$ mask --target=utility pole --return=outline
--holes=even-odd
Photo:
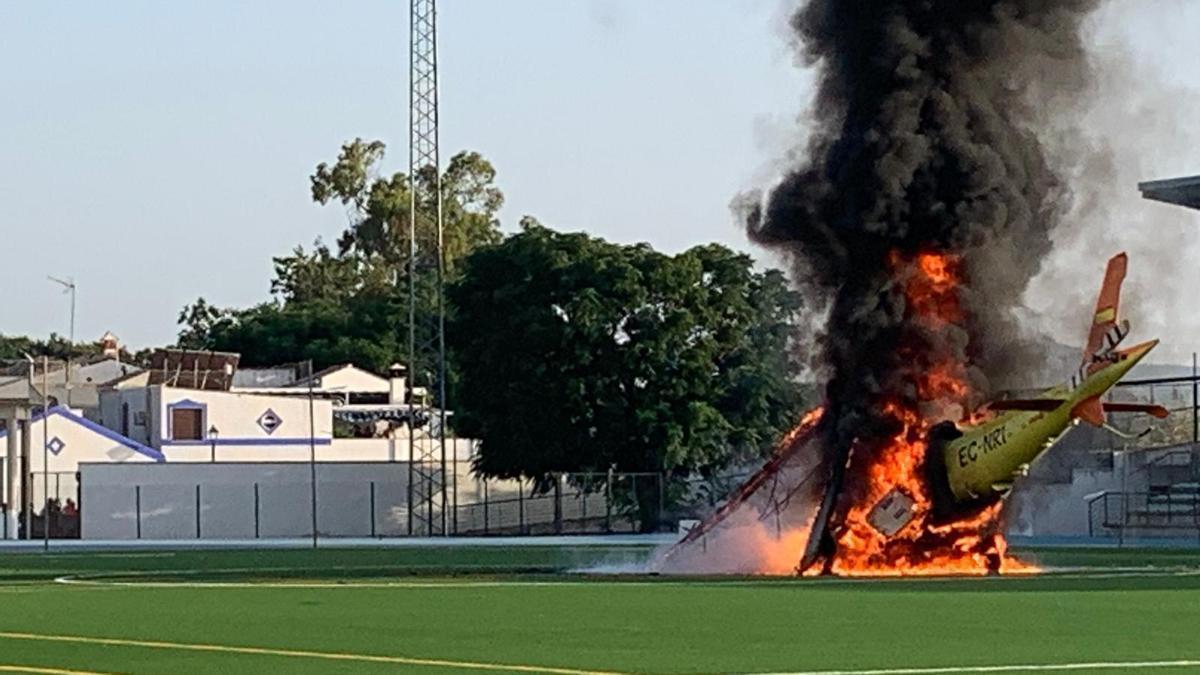
[[[445,412],[444,266],[442,193],[439,150],[438,76],[436,37],[436,0],[410,0],[410,128],[409,185],[410,191],[408,280],[409,290],[409,347],[408,351],[409,393],[409,454],[408,521],[410,535],[435,536],[448,534],[447,519]],[[424,395],[415,395],[418,387],[424,388]]]
[[[309,433],[309,443],[310,455],[309,459],[310,477],[310,499],[312,542],[312,549],[318,548],[318,522],[317,509],[318,505],[317,484],[315,425],[314,382],[314,371],[312,359],[307,359],[308,387],[307,393],[308,403]]]
[[[44,551],[49,552],[50,502],[48,489],[49,485],[49,446],[50,442],[49,431],[49,419],[50,415],[48,371],[49,365],[48,357],[43,356],[42,384],[43,388],[42,398],[43,444],[43,461],[42,465],[43,473],[43,519]]]

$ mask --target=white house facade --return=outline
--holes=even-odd
[[[325,399],[237,392],[178,388],[162,385],[102,391],[100,411],[103,425],[135,441],[160,451],[168,461],[295,461],[308,459],[313,448],[328,448],[332,442],[332,403]]]

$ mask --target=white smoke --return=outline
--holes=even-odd
[[[1026,304],[1040,316],[1040,327],[1062,343],[1076,345],[1083,339],[1107,258],[1124,249],[1131,257],[1122,310],[1135,328],[1133,339],[1164,338],[1153,357],[1157,362],[1184,363],[1200,345],[1200,316],[1190,290],[1200,279],[1200,270],[1191,264],[1200,248],[1200,213],[1143,199],[1137,188],[1138,182],[1200,173],[1200,129],[1194,125],[1195,110],[1200,110],[1200,81],[1190,66],[1200,60],[1200,43],[1182,40],[1191,29],[1175,32],[1177,40],[1152,41],[1165,27],[1188,24],[1185,16],[1200,17],[1196,4],[1171,1],[1133,2],[1116,0],[1105,5],[1090,22],[1089,46],[1095,74],[1094,89],[1081,103],[1078,116],[1044,130],[1045,139],[1074,198],[1069,212],[1054,234],[1054,247],[1026,295]],[[1180,78],[1193,77],[1189,88]]]
[[[728,515],[695,541],[661,550],[651,566],[655,571],[668,574],[758,574],[787,575],[795,573],[808,538],[825,476],[824,472],[816,470],[821,454],[816,449],[821,440],[816,434],[802,435],[796,440],[785,439],[779,451],[785,459],[776,466],[768,462],[757,489],[752,492]]]

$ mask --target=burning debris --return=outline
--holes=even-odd
[[[936,506],[946,480],[928,460],[961,431],[955,426],[993,394],[991,382],[1019,358],[1013,309],[1051,246],[1050,236],[1066,206],[1067,196],[1053,173],[1035,131],[1039,119],[1061,94],[1082,87],[1089,77],[1079,26],[1099,0],[880,0],[870,3],[812,0],[791,18],[807,62],[820,68],[813,131],[804,160],[746,214],[747,229],[755,240],[790,258],[797,281],[815,306],[827,306],[828,320],[819,346],[828,376],[825,413],[803,450],[825,489],[803,552],[794,551],[799,570],[854,574],[980,573],[1022,568],[1006,556],[999,520],[1002,500],[984,500],[949,512]],[[1001,443],[1009,421],[987,431]]]

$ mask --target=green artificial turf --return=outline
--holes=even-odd
[[[289,551],[209,551],[115,554],[0,554],[0,632],[99,637],[186,644],[259,647],[354,655],[377,655],[618,672],[699,673],[1200,659],[1200,577],[1185,573],[1200,566],[1200,553],[1177,551],[1048,550],[1032,552],[1044,566],[1159,567],[1164,573],[1155,576],[1081,573],[1023,579],[861,581],[718,579],[684,580],[642,576],[608,577],[560,573],[565,569],[644,557],[648,551],[546,547]],[[122,673],[379,672],[472,672],[461,668],[126,646],[37,641],[0,637],[0,664]],[[111,580],[188,583],[282,582],[271,586],[166,586],[108,585]],[[64,585],[51,580],[65,574],[96,581],[102,585]]]

